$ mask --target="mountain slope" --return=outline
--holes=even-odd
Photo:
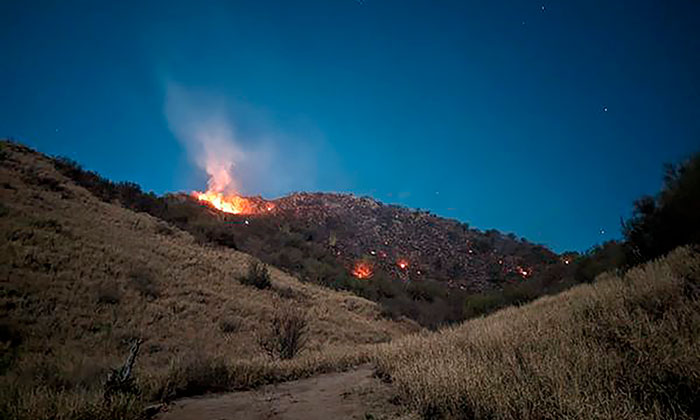
[[[137,213],[100,200],[56,171],[51,160],[23,146],[2,142],[0,176],[0,236],[0,304],[3,351],[1,412],[38,418],[99,405],[101,384],[108,369],[121,364],[133,337],[145,339],[134,373],[150,398],[161,398],[188,391],[188,366],[208,366],[220,359],[244,374],[232,376],[221,386],[242,387],[338,368],[362,359],[361,345],[392,339],[416,328],[412,323],[391,321],[381,317],[379,305],[350,294],[337,292],[311,284],[305,284],[271,267],[272,289],[260,290],[241,284],[235,279],[245,273],[249,256],[231,249],[200,245],[191,235],[144,213]],[[265,330],[271,319],[283,307],[305,308],[309,326],[307,350],[290,362],[274,362],[266,358],[257,345],[256,335]]]
[[[381,346],[375,359],[382,374],[391,378],[402,402],[422,413],[425,418],[574,419],[700,419],[700,247],[691,248],[679,248],[663,258],[631,269],[623,276],[603,274],[592,284],[579,285],[558,295],[544,297],[524,306],[505,309],[483,318],[475,319],[437,333],[409,336]]]
[[[386,205],[368,197],[357,197],[345,194],[298,193],[272,201],[276,206],[270,217],[279,217],[286,221],[293,220],[297,223],[316,228],[312,236],[314,240],[326,242],[347,265],[363,257],[372,259],[376,265],[389,274],[407,280],[417,280],[428,278],[474,292],[496,287],[509,280],[523,281],[548,264],[559,262],[558,256],[546,248],[494,231],[481,232],[455,220],[443,218],[426,212],[393,205]]]

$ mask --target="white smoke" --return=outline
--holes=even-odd
[[[280,195],[291,191],[314,188],[315,170],[314,149],[309,143],[283,135],[250,106],[234,104],[222,98],[184,88],[176,83],[168,83],[164,110],[170,129],[186,149],[189,156],[199,168],[207,173],[209,190],[226,193]],[[245,139],[238,133],[233,118],[247,122],[252,128]]]

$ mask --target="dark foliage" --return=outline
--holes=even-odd
[[[236,318],[228,317],[219,322],[219,326],[220,330],[224,333],[232,333],[236,332],[240,330],[241,324],[240,320]]]
[[[575,261],[575,278],[578,283],[589,283],[593,281],[596,276],[606,271],[622,269],[628,266],[628,249],[626,244],[618,241],[608,241],[601,245],[596,246],[592,248]]]
[[[678,165],[669,164],[665,165],[664,185],[660,193],[655,197],[646,196],[639,199],[635,202],[633,216],[623,224],[623,233],[629,245],[630,252],[633,262],[637,263],[661,256],[679,245],[700,243],[700,153],[683,163]]]
[[[270,356],[282,359],[291,359],[304,349],[306,342],[306,336],[308,329],[307,321],[304,314],[295,310],[287,308],[282,310],[275,314],[272,320],[268,331],[263,335],[258,338],[258,342],[262,349]]]
[[[131,285],[144,297],[149,300],[154,300],[160,296],[160,290],[154,276],[150,271],[143,269],[133,269],[130,274]]]
[[[134,395],[138,395],[140,392],[135,379],[132,375],[133,366],[135,362],[141,345],[143,341],[137,338],[132,344],[129,356],[125,363],[121,367],[111,369],[104,386],[104,397],[106,401],[110,401],[115,396],[121,394]]]
[[[225,362],[221,359],[215,359],[207,358],[198,354],[181,361],[181,362],[172,366],[168,379],[155,393],[161,401],[168,401],[177,398],[203,394],[207,392],[219,392],[231,389],[233,380],[229,369]]]
[[[263,264],[256,260],[249,261],[247,274],[239,278],[239,281],[243,284],[253,286],[259,289],[269,289],[272,285],[268,268]]]
[[[448,242],[462,242],[467,235],[473,236],[472,248],[481,258],[492,259],[494,255],[509,255],[526,265],[541,267],[534,276],[521,285],[519,276],[506,273],[494,263],[489,265],[490,291],[467,298],[475,293],[462,287],[446,287],[446,280],[469,278],[468,272],[453,259],[467,254],[466,248],[456,254],[446,257],[436,253],[425,256],[424,264],[432,269],[423,279],[399,280],[394,263],[385,269],[379,264],[371,279],[360,280],[350,275],[347,263],[336,255],[337,238],[353,234],[345,219],[330,216],[321,223],[307,223],[296,215],[279,214],[275,217],[230,215],[220,213],[183,194],[158,197],[151,193],[144,193],[138,185],[129,182],[113,183],[65,158],[57,158],[54,163],[60,171],[104,201],[117,201],[127,208],[148,213],[163,220],[156,229],[159,234],[172,234],[172,226],[188,232],[202,243],[212,243],[240,250],[259,258],[263,263],[253,263],[240,282],[264,289],[270,287],[269,273],[263,264],[269,264],[287,271],[303,280],[339,290],[346,290],[382,304],[384,315],[393,318],[408,317],[432,329],[473,316],[484,314],[509,304],[520,304],[547,293],[553,293],[572,284],[571,280],[561,281],[564,269],[545,248],[531,244],[512,235],[504,235],[494,229],[481,234],[464,224],[451,221],[443,222],[424,211],[406,212],[395,206],[378,207],[377,222],[387,227],[396,224],[397,213],[402,215],[400,222],[408,229],[434,229],[439,222]],[[343,197],[303,195],[290,197],[299,200],[305,212],[323,208],[323,199],[343,200]],[[139,277],[133,282],[145,297],[157,298],[157,288],[152,289],[147,277]],[[504,288],[501,283],[508,281],[518,283]],[[367,204],[369,199],[359,199],[360,206]],[[349,198],[349,206],[355,206],[357,201]],[[353,207],[359,212],[365,207]],[[331,238],[324,242],[318,238]],[[569,269],[567,276],[573,276]]]
[[[0,324],[0,345],[2,349],[0,353],[0,375],[5,373],[12,365],[18,354],[19,348],[23,341],[21,330],[15,325],[6,321],[2,321]]]

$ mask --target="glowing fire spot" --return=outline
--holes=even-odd
[[[275,206],[273,203],[267,203],[266,208],[267,211],[269,212],[274,210]]]
[[[518,266],[516,269],[518,273],[519,274],[523,277],[527,277],[532,274],[532,272],[522,268],[523,267]]]
[[[373,270],[372,265],[367,262],[361,261],[357,261],[352,271],[352,275],[360,279],[365,279],[370,278],[373,274]]]
[[[397,265],[403,270],[404,270],[409,266],[409,262],[407,260],[401,259],[398,262],[397,260]]]
[[[253,203],[248,199],[235,195],[224,196],[222,193],[218,192],[206,191],[208,192],[193,192],[193,196],[202,202],[204,202],[221,211],[234,214],[254,214],[256,209]]]

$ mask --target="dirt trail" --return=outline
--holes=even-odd
[[[334,419],[384,419],[401,417],[401,409],[389,402],[392,395],[390,387],[373,377],[370,366],[365,365],[346,372],[325,374],[310,378],[273,385],[266,386],[257,390],[183,399],[169,406],[168,411],[158,416],[158,420],[193,420],[197,419],[218,420],[247,419],[285,419],[289,420]]]

